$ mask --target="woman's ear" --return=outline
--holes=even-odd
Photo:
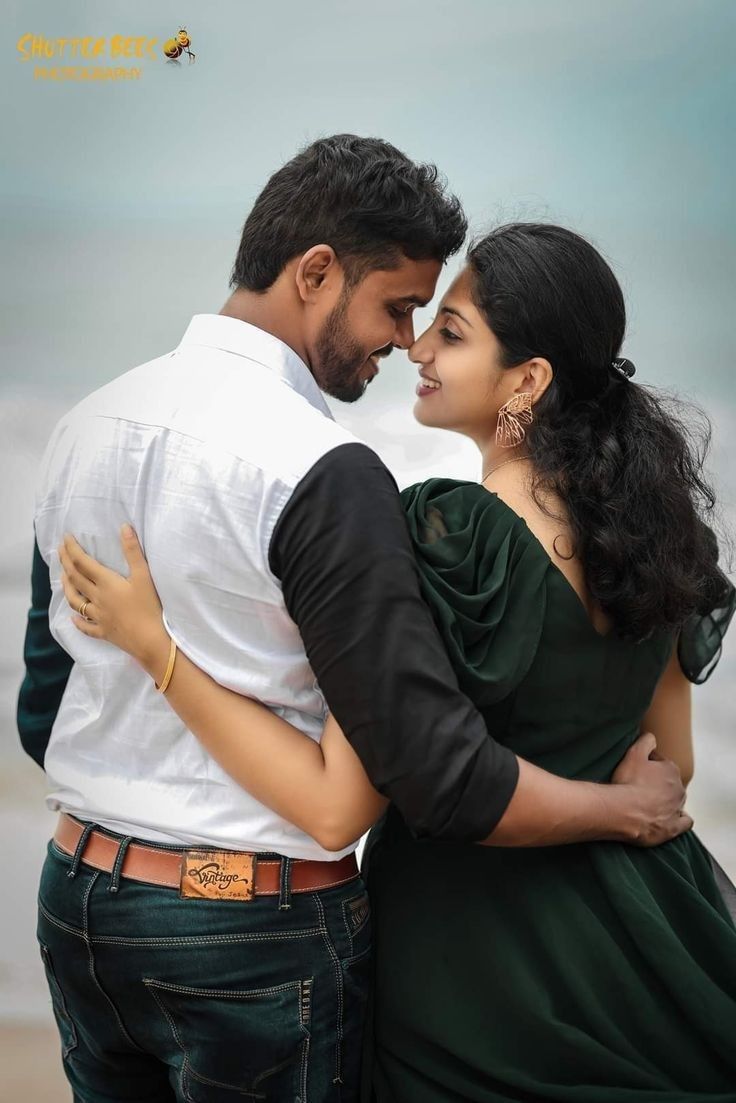
[[[520,389],[532,393],[532,402],[538,401],[546,391],[554,378],[554,374],[550,363],[546,358],[534,357],[525,364],[525,371],[524,384]]]
[[[312,247],[302,256],[297,266],[295,274],[295,281],[299,295],[303,302],[314,302],[316,297],[337,276],[338,272],[342,275],[335,251],[330,245],[321,244]]]

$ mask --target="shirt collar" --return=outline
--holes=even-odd
[[[249,323],[229,316],[214,314],[198,314],[193,316],[178,347],[199,346],[219,349],[249,359],[278,374],[286,384],[307,400],[313,407],[332,420],[333,416],[307,365],[292,349],[278,338]]]

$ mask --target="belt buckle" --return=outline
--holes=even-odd
[[[188,850],[183,853],[181,866],[180,897],[187,899],[230,900],[253,900],[255,893],[255,855],[251,853],[207,850]]]

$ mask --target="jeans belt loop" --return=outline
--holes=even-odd
[[[291,875],[292,859],[288,857],[283,857],[281,861],[279,888],[279,911],[291,910]]]
[[[77,874],[89,836],[96,829],[98,825],[94,823],[87,823],[84,828],[74,851],[70,868],[66,874],[70,879],[74,879]]]
[[[132,837],[124,837],[121,841],[119,846],[111,874],[110,883],[108,887],[108,892],[115,893],[119,892],[121,871],[124,860],[128,847],[132,841]]]

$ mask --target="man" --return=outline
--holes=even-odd
[[[240,790],[211,760],[128,657],[75,631],[59,586],[58,543],[71,530],[97,558],[119,566],[118,526],[132,521],[142,541],[173,634],[193,661],[232,690],[258,698],[313,737],[321,730],[326,699],[377,788],[394,802],[415,834],[501,845],[529,845],[611,837],[654,845],[689,827],[674,766],[648,760],[649,741],[631,750],[611,787],[555,779],[495,743],[458,685],[423,601],[396,486],[376,455],[333,422],[319,390],[347,402],[359,398],[390,350],[413,343],[412,310],[430,301],[442,264],[461,247],[467,225],[458,202],[444,193],[434,168],[416,165],[386,142],[343,135],[315,142],[270,178],[245,224],[232,278],[233,293],[219,315],[196,315],[176,351],[131,371],[84,400],[57,425],[43,462],[37,506],[34,595],[26,646],[27,675],[18,706],[24,747],[48,770],[51,806],[63,813],[40,885],[39,937],[62,1039],[66,1071],[78,1100],[218,1100],[237,1095],[270,1100],[354,1100],[369,948],[368,908],[351,849],[333,855]]]

